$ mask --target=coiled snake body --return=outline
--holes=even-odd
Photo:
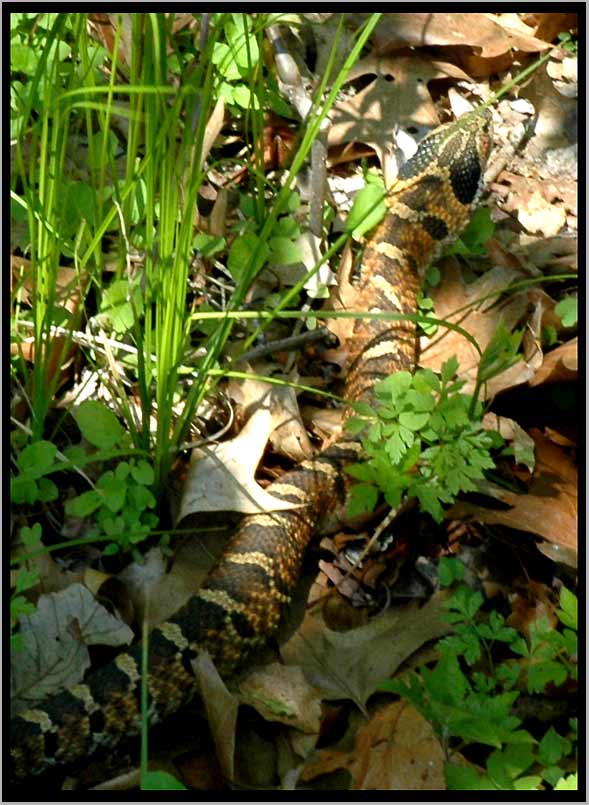
[[[208,651],[222,675],[232,674],[252,650],[273,633],[295,589],[304,552],[322,515],[345,500],[347,482],[343,467],[361,457],[360,442],[344,435],[313,458],[298,465],[269,488],[275,497],[302,505],[292,510],[246,517],[198,593],[170,620],[155,628],[149,637],[149,694],[151,723],[158,722],[187,704],[198,693],[191,662],[202,650]],[[387,198],[388,213],[367,242],[357,283],[354,309],[360,312],[385,311],[414,314],[421,275],[444,243],[456,237],[464,228],[482,189],[482,178],[491,143],[490,114],[484,113],[440,127],[423,139],[416,153],[403,167]],[[11,747],[14,779],[22,781],[56,766],[68,765],[99,750],[112,748],[123,738],[140,731],[140,649],[138,645],[117,656],[113,662],[93,673],[88,680],[50,698],[37,708],[19,714],[11,723]],[[417,358],[417,337],[411,322],[357,319],[349,347],[351,358],[344,395],[350,401],[369,400],[374,383],[401,368],[414,368]]]

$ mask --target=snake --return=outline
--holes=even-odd
[[[293,508],[245,516],[196,594],[172,617],[151,630],[148,641],[149,724],[159,723],[191,702],[199,693],[192,662],[203,652],[208,652],[223,679],[236,673],[251,655],[275,632],[293,596],[306,550],[328,512],[345,505],[351,481],[344,467],[362,459],[362,442],[343,431],[313,456],[282,475],[267,488],[275,498],[293,504]],[[348,367],[344,383],[344,420],[353,410],[354,403],[372,400],[375,384],[397,370],[415,368],[418,361],[417,327],[410,314],[415,314],[425,272],[444,245],[456,239],[466,226],[484,188],[484,172],[492,144],[492,117],[485,108],[435,128],[421,140],[414,155],[405,162],[386,193],[386,215],[365,241],[359,268],[352,280],[355,290],[354,311],[361,315],[382,312],[404,315],[394,318],[362,316],[355,319],[348,345]],[[141,726],[141,643],[136,643],[102,667],[91,672],[85,680],[55,694],[11,719],[11,779],[17,783],[36,780],[51,769],[60,771],[87,760],[97,752],[113,752],[122,740],[139,733]]]

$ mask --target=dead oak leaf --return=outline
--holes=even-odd
[[[345,632],[337,632],[327,628],[322,613],[309,613],[293,637],[281,647],[281,653],[286,665],[300,665],[310,683],[321,690],[324,699],[352,699],[364,713],[366,702],[379,683],[393,674],[402,662],[425,643],[448,633],[452,628],[442,620],[444,595],[436,594],[421,608],[412,603],[387,611],[364,626]]]
[[[96,644],[114,646],[130,644],[135,636],[128,626],[108,612],[83,585],[76,583],[61,591],[41,596],[38,601],[36,610],[31,616],[21,616],[19,623],[22,643],[21,649],[11,652],[11,693],[14,712],[33,706],[46,697],[81,681],[84,673],[90,665],[88,646]]]
[[[501,16],[481,13],[437,13],[412,11],[406,12],[384,14],[375,29],[373,39],[379,52],[387,52],[407,46],[417,47],[448,46],[479,50],[479,58],[489,60],[510,54],[512,49],[534,52],[548,48],[549,44],[533,36],[533,29],[522,25],[501,25]]]
[[[534,438],[536,457],[536,465],[527,494],[517,494],[499,487],[494,487],[494,496],[511,507],[506,510],[497,510],[461,501],[454,505],[448,514],[449,519],[461,519],[470,518],[483,523],[500,524],[537,535],[572,552],[577,552],[578,504],[578,485],[577,468],[568,453],[537,430],[532,430],[530,434]]]
[[[438,124],[438,117],[428,86],[430,80],[453,78],[468,80],[468,75],[454,65],[438,62],[427,61],[416,56],[388,59],[371,55],[359,62],[348,76],[348,81],[366,75],[375,75],[374,80],[350,99],[339,102],[332,111],[332,122],[328,135],[328,146],[341,146],[347,143],[362,143],[374,148],[384,168],[388,165],[387,156],[390,151],[394,131],[415,127],[423,133]],[[384,176],[387,184],[395,177],[389,174]]]
[[[444,773],[444,754],[430,724],[410,705],[402,700],[388,704],[376,712],[365,725],[359,728],[354,738],[354,748],[350,751],[341,751],[330,749],[319,750],[316,759],[304,766],[301,778],[306,781],[343,769],[350,773],[352,780],[351,790],[445,790]]]
[[[481,350],[485,349],[494,335],[500,320],[509,332],[518,324],[527,311],[528,301],[525,292],[511,294],[508,299],[497,305],[496,300],[511,283],[523,277],[521,271],[501,266],[494,267],[472,283],[467,283],[455,262],[448,261],[443,271],[441,284],[431,292],[434,302],[435,317],[455,323],[472,335]],[[448,359],[455,356],[459,364],[459,377],[467,381],[463,393],[473,393],[480,358],[478,352],[472,344],[458,332],[440,327],[432,339],[422,338],[420,365],[438,372]],[[518,361],[515,365],[492,379],[482,391],[488,400],[501,391],[526,382],[533,376],[533,370],[523,361]]]

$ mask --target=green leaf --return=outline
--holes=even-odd
[[[564,298],[556,305],[554,311],[561,320],[563,327],[567,328],[575,326],[578,320],[578,297],[575,295]]]
[[[442,365],[441,372],[441,377],[442,383],[447,384],[453,379],[456,374],[458,370],[458,362],[456,356],[452,356]]]
[[[211,256],[221,251],[225,248],[225,237],[213,235],[203,232],[199,232],[193,239],[193,246],[202,256],[207,257]]]
[[[559,782],[555,785],[554,790],[578,790],[578,775],[575,773],[562,778]]]
[[[232,81],[241,79],[241,74],[230,48],[227,44],[220,42],[216,42],[213,47],[212,60],[213,64],[217,65],[219,71],[227,80]]]
[[[506,790],[510,790],[514,788],[513,781],[522,773],[528,769],[534,761],[534,755],[530,744],[511,744],[503,749],[492,752],[487,761],[487,771],[492,781],[496,784],[497,788]]]
[[[184,785],[168,772],[162,771],[145,771],[141,777],[141,790],[188,790]]]
[[[269,239],[268,244],[270,248],[269,259],[271,263],[278,265],[289,265],[296,264],[302,261],[302,251],[300,245],[286,237],[276,236]]]
[[[38,484],[38,500],[45,503],[57,500],[59,494],[57,485],[51,480],[48,478],[44,477],[39,479]]]
[[[445,254],[455,254],[478,255],[485,253],[485,245],[492,235],[495,229],[495,225],[491,218],[489,210],[485,208],[480,208],[474,212],[468,225],[460,237],[460,239],[446,249]]]
[[[430,514],[437,523],[441,523],[444,518],[444,511],[440,503],[439,496],[436,489],[424,484],[413,484],[409,489],[410,495],[416,497],[419,501],[422,510]]]
[[[378,490],[372,485],[363,483],[353,485],[350,491],[349,499],[347,509],[347,513],[350,519],[373,511],[375,507],[378,497]]]
[[[144,486],[151,486],[155,480],[155,473],[153,467],[145,460],[139,460],[131,469],[131,475],[136,482]]]
[[[367,426],[367,420],[359,417],[353,417],[346,421],[345,427],[347,432],[352,435],[357,435],[363,431]]]
[[[380,185],[369,183],[356,194],[352,207],[345,223],[345,231],[356,240],[360,240],[363,235],[372,229],[384,218],[386,211],[384,184]]]
[[[232,244],[228,255],[227,266],[235,280],[239,280],[245,273],[253,270],[254,257],[257,251],[256,265],[256,269],[267,260],[269,252],[268,245],[261,242],[258,236],[250,232],[235,238]]]
[[[375,385],[375,392],[378,397],[383,400],[390,399],[391,404],[395,404],[411,387],[413,379],[411,373],[405,370],[402,370],[391,375],[384,380]]]
[[[556,613],[560,621],[566,626],[576,631],[577,630],[578,616],[578,601],[576,596],[566,588],[562,586],[560,593],[560,609],[557,609]]]
[[[101,490],[103,494],[103,501],[105,506],[113,513],[120,511],[124,504],[127,492],[127,484],[116,478],[113,472],[107,470],[99,479],[97,483],[97,488]]]
[[[445,557],[441,557],[438,564],[438,578],[440,585],[446,587],[450,586],[456,581],[461,581],[464,579],[465,571],[465,566],[461,561],[453,558]]]
[[[146,486],[140,485],[135,485],[129,491],[129,497],[135,508],[139,511],[155,507],[156,503],[156,499],[150,490]]]
[[[553,684],[557,687],[563,684],[567,678],[567,672],[565,666],[554,660],[546,660],[539,662],[532,662],[528,669],[528,691],[531,693],[542,693],[548,684]]]
[[[39,547],[42,537],[42,528],[40,523],[36,522],[31,526],[23,526],[20,531],[20,538],[25,545],[30,548],[34,548]]]
[[[88,516],[102,506],[103,498],[101,494],[94,490],[90,490],[76,497],[65,502],[65,510],[68,515],[74,517],[83,518]]]
[[[57,448],[52,442],[41,440],[25,446],[18,457],[17,462],[20,469],[28,474],[32,478],[39,478],[48,471],[53,468],[57,452]]]
[[[39,583],[40,579],[40,575],[38,569],[29,569],[22,567],[19,570],[16,576],[14,593],[16,594],[24,592]]]
[[[404,412],[399,415],[399,423],[411,431],[418,431],[429,421],[429,417],[428,413],[408,412]]]
[[[92,400],[85,400],[74,412],[74,417],[85,439],[96,447],[108,449],[113,447],[120,442],[125,432],[115,415],[100,402]]]
[[[447,763],[444,770],[446,783],[449,790],[496,790],[496,786],[493,784],[488,776],[469,766],[464,766],[451,763]]]
[[[551,726],[540,741],[538,758],[543,764],[547,766],[555,764],[570,753],[572,749],[572,743],[557,733],[555,729]]]
[[[28,476],[22,475],[15,478],[10,477],[10,496],[12,504],[34,504],[38,498],[38,490],[37,483]]]
[[[531,775],[533,776],[521,777],[514,781],[513,788],[516,790],[535,790],[540,787],[543,779],[539,776]]]
[[[131,287],[127,280],[115,280],[109,287],[104,289],[100,311],[108,316],[114,332],[121,335],[131,330],[138,316],[143,314],[143,297],[139,286]]]
[[[477,376],[477,383],[485,383],[517,362],[518,358],[518,352],[523,332],[510,333],[500,321],[493,337],[482,354],[479,364]]]

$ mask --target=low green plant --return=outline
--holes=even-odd
[[[561,625],[557,631],[541,618],[531,626],[529,639],[525,639],[517,630],[507,625],[502,614],[494,610],[485,613],[483,595],[463,583],[464,567],[458,560],[445,558],[440,561],[439,578],[441,586],[457,585],[446,603],[446,620],[452,624],[454,633],[437,642],[439,658],[433,668],[423,668],[405,678],[387,681],[379,688],[400,695],[409,702],[430,722],[446,753],[445,775],[448,788],[454,790],[526,790],[571,785],[571,773],[576,774],[577,719],[570,719],[567,734],[562,736],[552,725],[539,737],[522,728],[522,721],[512,711],[523,690],[532,695],[543,693],[548,686],[559,688],[576,683],[577,621],[577,598],[563,586],[560,595],[560,607],[556,612]],[[493,748],[485,760],[485,769],[452,761],[453,754],[475,744]]]
[[[390,506],[395,509],[405,497],[417,498],[423,511],[427,512],[439,523],[444,517],[444,505],[451,505],[460,493],[476,490],[478,483],[495,465],[491,452],[503,446],[503,439],[497,432],[483,429],[482,420],[484,409],[478,397],[483,385],[516,361],[521,337],[521,333],[510,333],[500,324],[493,338],[481,355],[473,396],[461,392],[465,382],[454,378],[459,366],[454,356],[443,365],[439,377],[432,370],[398,371],[374,387],[374,405],[363,402],[354,404],[356,414],[346,423],[347,431],[361,437],[366,459],[361,463],[348,466],[345,470],[360,482],[352,488],[348,510],[351,517],[373,510],[381,492]]]
[[[576,326],[578,319],[578,296],[574,294],[564,297],[555,307],[555,313],[561,320],[563,327],[569,328]]]
[[[495,466],[489,451],[503,443],[498,435],[481,429],[482,406],[478,403],[471,417],[471,396],[459,393],[464,383],[454,379],[458,364],[451,358],[442,368],[440,377],[430,370],[420,370],[413,375],[407,371],[397,372],[375,387],[375,407],[362,402],[356,406],[357,415],[346,426],[351,433],[362,433],[362,442],[367,458],[363,463],[349,466],[346,471],[361,482],[353,486],[349,511],[352,516],[372,510],[381,490],[390,507],[397,507],[405,496],[417,498],[422,508],[439,522],[444,518],[443,504],[451,504],[460,492],[474,490],[487,469]]]
[[[20,617],[34,613],[35,606],[22,594],[39,584],[40,574],[37,568],[28,568],[23,566],[14,571],[14,577],[11,581],[10,616],[11,651],[21,650],[23,638],[19,633],[13,633],[14,628],[18,625]],[[30,526],[25,526],[20,529],[20,538],[24,546],[33,551],[41,545],[41,527],[38,522]]]
[[[102,552],[106,555],[126,551],[134,552],[135,546],[147,537],[157,525],[158,519],[155,513],[156,499],[153,490],[155,475],[151,464],[142,454],[131,447],[130,437],[112,412],[99,402],[88,400],[76,408],[75,417],[83,438],[89,446],[76,445],[68,447],[61,454],[53,441],[41,440],[27,444],[15,458],[16,471],[11,478],[11,496],[13,504],[30,506],[54,501],[58,495],[57,485],[49,476],[68,470],[79,470],[89,464],[100,465],[114,463],[112,469],[108,466],[94,482],[84,473],[84,478],[91,488],[65,502],[65,512],[70,516],[80,518],[93,516],[94,522],[85,535],[87,539],[111,539]],[[36,524],[34,533],[39,537],[40,525]],[[24,538],[29,532],[21,529]]]

